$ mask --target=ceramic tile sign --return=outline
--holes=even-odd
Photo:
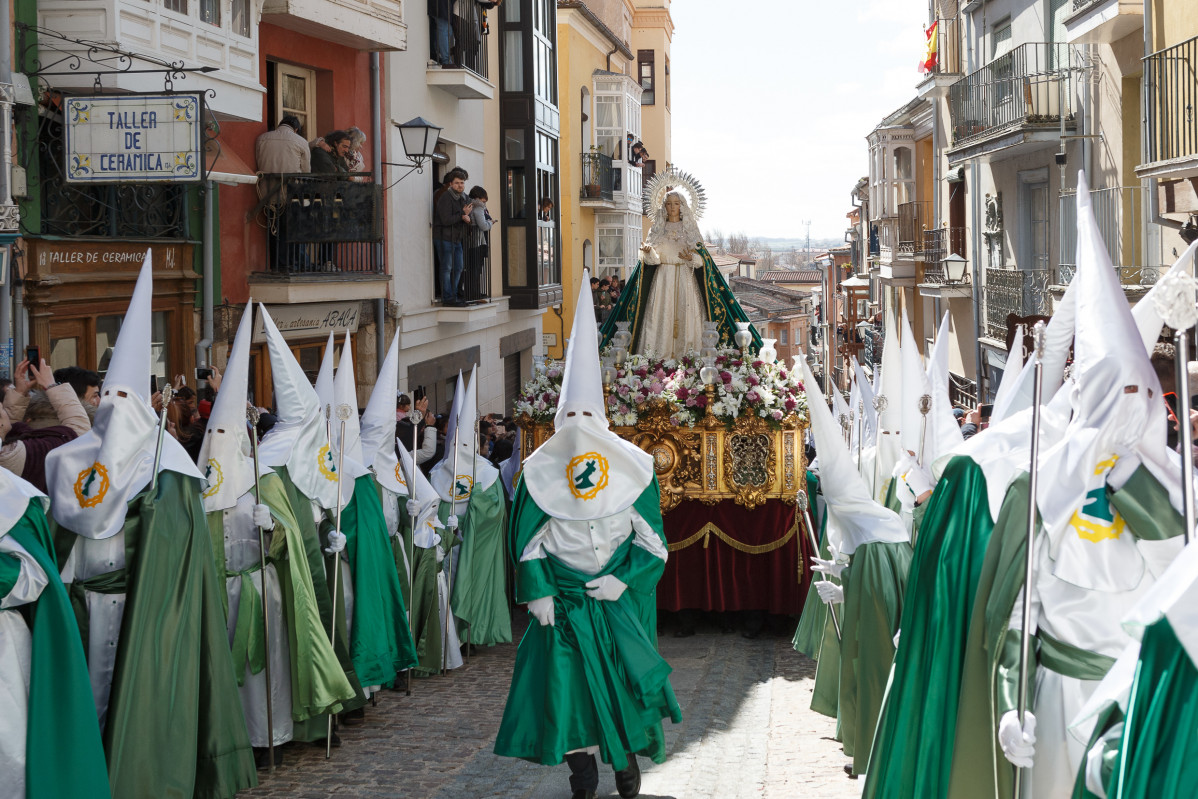
[[[64,103],[66,177],[68,182],[177,182],[198,181],[203,178],[201,94],[169,93],[68,97]]]

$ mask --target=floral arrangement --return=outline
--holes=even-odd
[[[674,408],[671,419],[676,425],[692,427],[706,415],[709,400],[701,374],[703,362],[697,354],[675,359],[662,359],[644,355],[631,355],[618,367],[607,398],[609,418],[614,426],[634,426],[647,405],[663,401]],[[783,362],[769,362],[745,356],[735,348],[721,348],[714,363],[717,371],[711,414],[730,425],[740,415],[754,414],[772,423],[779,423],[793,413],[806,420],[807,398],[797,373]],[[515,404],[515,414],[525,414],[538,423],[553,421],[565,364],[550,360],[527,382]]]

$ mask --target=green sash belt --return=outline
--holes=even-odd
[[[1096,681],[1103,679],[1114,664],[1115,659],[1070,645],[1056,639],[1040,628],[1037,633],[1040,663],[1047,668],[1061,675],[1083,680]]]
[[[90,624],[85,595],[86,591],[102,594],[121,594],[126,592],[126,569],[123,567],[110,572],[83,579],[78,578],[67,586],[69,598],[78,624],[85,654],[89,652],[89,636]]]
[[[250,673],[256,675],[264,669],[266,660],[266,648],[261,620],[264,609],[263,599],[251,575],[261,569],[261,564],[255,564],[241,571],[225,571],[226,578],[240,577],[241,589],[238,617],[231,646],[233,662],[236,670],[238,687],[244,685],[245,675],[245,667],[248,661]]]

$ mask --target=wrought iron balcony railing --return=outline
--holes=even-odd
[[[1058,124],[1063,114],[1068,121],[1074,117],[1073,62],[1076,57],[1074,50],[1068,44],[1026,43],[991,61],[988,65],[953,84],[949,90],[950,111],[954,147],[996,132],[1022,125]]]
[[[898,217],[882,217],[873,221],[877,242],[876,253],[881,260],[888,262],[893,260],[898,249]]]
[[[484,79],[488,78],[488,36],[484,30],[483,12],[477,3],[472,1],[459,4],[466,11],[467,17],[453,13],[448,20],[430,13],[431,60],[439,61],[443,69],[467,69]],[[448,48],[447,60],[442,60],[441,48]],[[446,14],[451,3],[438,3],[446,8]]]
[[[580,199],[604,200],[612,201],[614,193],[614,180],[613,159],[609,156],[599,152],[594,151],[581,154],[582,174],[582,186],[580,190]]]
[[[1080,11],[1089,6],[1096,5],[1106,0],[1072,0],[1072,12],[1075,13]]]
[[[382,188],[361,174],[262,175],[268,194],[265,204],[269,226],[268,244],[270,271],[281,274],[384,274],[385,270]]]
[[[915,201],[899,204],[898,209],[898,254],[911,258],[917,252],[922,251],[922,246],[925,230],[932,225],[932,203],[925,201]]]
[[[961,227],[943,228],[925,230],[923,234],[923,259],[925,263],[925,276],[932,282],[939,282],[943,281],[943,273],[940,265],[944,258],[951,254],[956,254],[966,258],[966,229]],[[938,276],[935,281],[929,279],[934,275]]]
[[[491,266],[490,237],[489,233],[472,226],[464,243],[464,269],[457,288],[458,297],[468,304],[484,302],[492,298],[490,280]],[[442,300],[441,272],[435,245],[433,251],[433,271],[435,288],[434,295],[438,301]]]
[[[1047,315],[1049,311],[1048,294],[1051,269],[999,269],[989,268],[985,270],[986,280],[984,291],[987,334],[992,338],[1005,341],[1008,329],[1008,316],[1012,314],[1019,317],[1035,315]]]
[[[1143,241],[1145,226],[1143,193],[1141,187],[1114,187],[1091,190],[1090,197],[1096,220],[1108,253],[1124,285],[1152,285],[1160,278],[1164,267],[1160,265],[1143,265]],[[1076,189],[1067,189],[1060,194],[1060,256],[1056,279],[1059,284],[1069,284],[1076,271]]]
[[[1143,83],[1143,101],[1145,120],[1144,162],[1148,164],[1198,156],[1198,36],[1144,58]]]

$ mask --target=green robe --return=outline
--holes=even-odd
[[[699,291],[704,300],[706,314],[704,319],[717,321],[720,335],[719,347],[734,347],[735,322],[749,322],[748,317],[705,247],[700,246],[697,253],[703,258],[703,268],[695,271],[695,278],[699,283]],[[629,350],[633,352],[639,351],[639,340],[644,324],[644,312],[657,266],[638,263],[607,319],[600,328],[601,341],[600,349],[607,347],[617,330],[616,323],[626,321],[631,323],[632,345]],[[755,327],[749,327],[753,337],[751,348],[755,353],[762,345],[762,340]]]
[[[320,628],[324,636],[328,639],[330,626],[333,622],[331,587],[327,579],[326,563],[317,526],[311,511],[312,503],[294,484],[285,467],[274,467],[297,525],[299,535],[295,551],[301,552],[306,563],[320,617]],[[340,612],[332,647],[339,665],[354,694],[353,698],[342,702],[342,712],[365,706],[366,699],[349,653],[349,648],[344,621],[344,612]],[[327,733],[327,716],[317,715],[305,721],[296,721],[293,736],[296,741],[310,741],[323,740]],[[339,599],[338,608],[344,608]]]
[[[512,642],[511,617],[506,588],[506,566],[504,558],[505,506],[502,479],[496,479],[487,490],[472,494],[467,511],[462,519],[462,540],[451,604],[455,617],[464,623],[470,643],[483,646]]]
[[[901,624],[901,640],[895,659],[891,683],[881,714],[863,796],[869,799],[915,797],[937,798],[946,795],[965,645],[969,630],[970,608],[993,524],[990,517],[985,476],[979,466],[967,457],[955,457],[949,462],[931,498],[924,504],[919,536],[916,540]]]
[[[819,599],[815,584],[823,577],[817,574],[813,574],[797,628],[792,642],[795,650],[813,659],[819,655],[828,614],[826,605]],[[826,535],[826,514],[821,515],[817,512],[816,497],[819,491],[819,477],[809,471],[807,475],[807,493],[810,503],[811,516],[817,526],[820,545],[819,557],[825,559],[830,557]],[[810,564],[804,564],[804,569],[810,569]]]
[[[444,633],[444,623],[440,614],[437,587],[437,575],[443,571],[448,559],[438,563],[438,550],[444,558],[448,550],[449,530],[438,530],[442,542],[428,549],[416,547],[413,565],[412,592],[412,618],[418,663],[415,669],[416,676],[428,676],[438,674],[441,670]]]
[[[346,550],[354,585],[353,621],[350,648],[354,668],[361,685],[391,685],[399,672],[415,665],[417,660],[394,558],[380,499],[371,474],[356,478],[352,500],[342,509],[341,528],[347,539]]]
[[[1030,478],[1025,472],[1008,489],[988,545],[973,606],[962,681],[948,797],[955,799],[1004,799],[1012,794],[1014,769],[1002,753],[996,738],[998,722],[1006,711],[1015,707],[1016,697],[1011,689],[1013,665],[1017,663],[1020,638],[1008,633],[1011,613],[1023,588]],[[1167,492],[1142,465],[1119,491],[1106,490],[1111,503],[1127,523],[1127,531],[1137,538],[1159,540],[1180,535],[1183,525],[1170,504]],[[1028,685],[1034,687],[1037,657],[1033,655]],[[1086,653],[1096,660],[1103,656]]]
[[[911,546],[906,542],[888,543],[874,542],[858,546],[841,577],[843,585],[841,660],[838,714],[844,751],[854,759],[853,774],[865,773],[869,764],[873,739],[894,654],[893,636],[898,631],[911,559]]]
[[[275,564],[280,586],[290,649],[291,714],[294,721],[302,721],[331,712],[339,712],[343,702],[353,699],[356,694],[339,663],[322,620],[311,573],[309,569],[301,527],[288,499],[284,483],[278,475],[271,473],[260,477],[260,503],[268,506],[275,524],[270,540],[269,563]],[[257,614],[238,613],[239,636],[243,617],[250,637],[251,671],[257,674],[266,655],[261,640],[261,599],[254,604]],[[223,511],[215,511],[208,514],[210,530],[214,538],[223,534]],[[222,572],[224,548],[217,550]]]
[[[16,609],[24,614],[32,635],[26,737],[25,799],[107,799],[111,796],[103,747],[84,652],[67,592],[59,577],[53,540],[40,501],[31,499],[22,518],[6,534],[23,547],[45,572],[49,581],[35,602]],[[0,556],[0,598],[10,593],[21,567],[15,558]]]
[[[665,744],[660,720],[668,716],[677,724],[682,716],[668,678],[672,668],[657,652],[655,591],[666,562],[635,544],[633,534],[618,547],[599,574],[582,574],[551,555],[516,563],[516,600],[522,603],[548,596],[554,597],[555,625],[545,627],[533,620],[520,643],[512,681],[494,751],[501,756],[517,757],[546,765],[560,764],[568,751],[598,745],[600,758],[618,771],[628,767],[627,753],[643,755],[658,763],[665,762]],[[517,558],[550,517],[531,500],[522,480],[518,488],[510,525],[511,554]],[[665,548],[660,510],[659,487],[655,478],[633,507],[654,528]],[[598,601],[587,595],[585,583],[603,574],[612,574],[628,586],[617,601]]]
[[[216,572],[198,479],[162,470],[154,498],[145,491],[131,500],[124,529],[126,556],[126,602],[104,736],[112,794],[121,799],[158,799],[162,797],[224,798],[257,784],[255,767],[238,694],[223,612],[224,581]]]

